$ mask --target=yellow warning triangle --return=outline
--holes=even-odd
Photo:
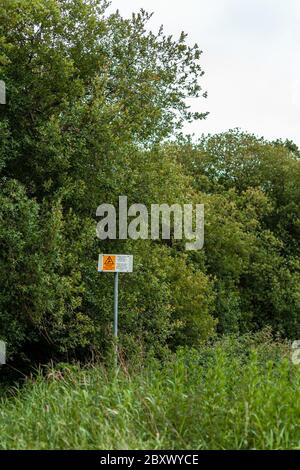
[[[107,266],[115,265],[114,264],[114,262],[110,256],[105,260],[105,263],[103,263]]]

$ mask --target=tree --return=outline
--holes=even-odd
[[[3,231],[1,242],[7,247],[10,218],[17,213],[16,228],[19,240],[24,239],[23,248],[15,251],[13,272],[7,270],[11,260],[10,251],[2,254],[4,261],[2,275],[6,286],[14,285],[4,296],[0,312],[0,330],[10,346],[8,351],[17,352],[34,344],[40,355],[68,355],[105,351],[111,324],[111,278],[97,275],[96,263],[98,252],[116,250],[135,252],[140,272],[126,279],[128,295],[124,298],[123,323],[127,338],[137,338],[149,348],[164,349],[174,333],[177,305],[171,302],[173,270],[151,273],[157,257],[169,258],[173,267],[178,254],[169,248],[147,245],[152,257],[141,247],[134,248],[130,243],[99,243],[95,236],[95,214],[97,206],[103,202],[116,203],[120,195],[125,194],[134,202],[167,202],[163,197],[175,198],[185,192],[187,179],[172,159],[162,158],[154,146],[180,128],[184,120],[199,119],[205,116],[190,113],[184,98],[202,95],[199,79],[202,75],[199,46],[188,47],[184,33],[177,41],[165,35],[162,27],[157,34],[145,31],[150,15],[142,11],[126,21],[117,13],[107,16],[106,11],[108,4],[105,0],[0,0],[0,74],[7,87],[7,105],[0,110],[0,175],[2,196],[9,209],[2,221]],[[203,338],[213,330],[203,288],[202,305],[194,309],[197,316],[202,309],[208,317],[206,330],[199,322],[199,335]],[[21,221],[20,203],[26,208],[25,219]],[[130,320],[140,311],[142,319],[137,323]],[[211,296],[211,286],[207,279],[207,297]],[[14,199],[14,190],[5,188],[17,188],[18,200]],[[16,325],[8,331],[7,324]],[[30,263],[24,267],[26,257]]]
[[[299,150],[289,142],[270,142],[242,132],[235,130],[227,133],[204,138],[196,145],[186,142],[171,147],[177,160],[182,164],[186,174],[192,177],[193,185],[198,194],[204,194],[201,201],[206,200],[205,264],[208,273],[216,277],[216,314],[219,319],[219,331],[246,331],[269,324],[276,332],[296,338],[300,333],[300,315],[299,292],[300,286],[299,257],[299,241],[300,171]]]

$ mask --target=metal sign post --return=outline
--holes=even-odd
[[[6,343],[4,341],[0,341],[0,365],[2,365],[6,364]]]
[[[2,80],[0,80],[0,104],[5,105],[6,103],[6,89],[5,82]]]
[[[133,272],[133,255],[114,255],[112,254],[108,255],[100,254],[98,262],[98,272],[114,272],[114,327],[113,327],[115,346],[115,362],[116,368],[118,363],[118,297],[119,273],[129,273]]]
[[[115,272],[114,275],[114,329],[115,349],[115,365],[117,368],[118,360],[118,276],[119,272]]]

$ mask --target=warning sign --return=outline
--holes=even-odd
[[[133,255],[107,255],[101,254],[99,255],[98,270],[100,272],[121,272],[119,273],[133,272]]]
[[[116,270],[116,256],[114,255],[103,255],[102,266],[102,270],[105,271],[115,272]]]

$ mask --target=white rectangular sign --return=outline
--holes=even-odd
[[[133,255],[107,254],[100,254],[98,264],[98,272],[133,273]]]

